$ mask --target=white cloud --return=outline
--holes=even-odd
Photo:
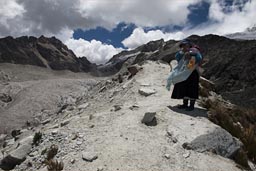
[[[209,11],[209,19],[216,21],[222,22],[221,21],[224,19],[225,15],[222,8],[220,3],[218,1],[214,0],[213,0],[210,6]]]
[[[226,8],[225,4],[219,3],[219,1],[215,0],[211,3],[209,14],[209,21],[198,26],[192,29],[184,29],[183,32],[187,35],[196,34],[200,35],[211,34],[223,35],[237,32],[241,32],[245,31],[248,27],[253,27],[256,23],[256,19],[255,21],[256,15],[255,11],[256,9],[256,1],[248,1],[247,3],[243,4],[243,8],[241,9],[237,8],[240,6],[235,5],[235,0],[233,6],[230,7],[230,11],[228,12],[224,12],[225,8]]]
[[[134,48],[150,41],[163,38],[164,40],[175,39],[181,39],[192,34],[204,35],[209,33],[222,35],[242,31],[256,24],[255,19],[256,0],[252,0],[238,5],[241,0],[234,0],[233,6],[226,7],[224,0],[132,0],[42,0],[0,0],[0,36],[14,36],[14,37],[26,35],[38,36],[42,35],[51,36],[55,36],[63,41],[79,56],[87,56],[92,62],[102,63],[109,59],[114,54],[118,53],[121,49],[115,49],[112,45],[107,45],[95,40],[89,42],[81,39],[77,40],[72,39],[73,31],[78,28],[89,29],[101,26],[110,29],[114,28],[119,22],[132,23],[138,26],[129,37],[121,42],[128,48]],[[188,24],[189,6],[203,1],[209,2],[210,6],[209,13],[207,22],[192,28]],[[157,30],[146,32],[141,28],[145,27],[164,26],[166,25],[178,25],[185,28],[179,32],[167,33]]]
[[[68,40],[72,39],[74,31],[67,28],[63,28],[58,34],[54,35],[55,36],[63,42],[67,42]],[[51,35],[46,35],[49,36],[53,36]]]
[[[71,39],[70,39],[65,42],[65,43],[78,57],[82,57],[85,56],[91,62],[99,64],[102,64],[106,62],[116,54],[122,50],[124,49],[119,48],[115,48],[111,45],[107,45],[102,43],[102,42],[95,40],[87,41],[83,39],[77,39],[79,40]]]
[[[54,36],[60,39],[78,56],[86,56],[90,61],[98,63],[103,63],[121,50],[115,48],[111,45],[107,45],[95,40],[87,41],[81,39],[77,40],[72,39],[73,30],[78,28],[87,29],[93,28],[100,26],[110,29],[114,28],[119,22],[132,23],[144,27],[144,26],[175,25],[185,25],[189,11],[187,7],[191,4],[194,4],[202,0],[188,0],[184,1],[162,0],[157,1],[153,0],[71,0],[0,0],[0,36],[14,36],[14,37],[26,35],[38,36],[42,35],[49,36]],[[163,33],[155,32],[156,36],[154,36],[154,32],[149,32],[150,37],[155,38],[153,37],[163,37]],[[150,40],[142,36],[140,43]]]
[[[136,28],[130,36],[124,40],[122,42],[125,46],[132,49],[153,40],[157,40],[163,38],[165,41],[170,39],[179,40],[184,38],[193,34],[200,35],[212,34],[223,35],[237,32],[241,32],[245,30],[249,27],[255,26],[256,22],[255,20],[256,16],[255,9],[256,11],[256,1],[249,1],[245,3],[236,4],[239,0],[232,1],[235,3],[231,6],[227,7],[224,1],[214,0],[213,1],[209,1],[210,5],[209,13],[208,17],[209,19],[208,21],[193,28],[189,26],[185,26],[184,29],[178,32],[165,33],[160,30],[155,30],[146,32],[141,28]],[[242,6],[242,10],[238,8]]]
[[[255,14],[255,1],[248,1],[245,6],[236,4],[244,4],[239,0],[234,0],[234,5],[229,7],[230,13],[225,13],[223,9],[227,8],[223,0],[157,0],[99,0],[16,0],[0,0],[0,36],[6,36],[10,35],[14,36],[31,35],[35,36],[46,35],[57,35],[64,30],[73,30],[78,28],[87,29],[93,28],[100,26],[110,29],[114,28],[119,22],[133,23],[140,27],[149,27],[171,25],[185,26],[184,32],[200,31],[198,33],[211,33],[222,34],[240,31],[254,24]],[[187,18],[190,12],[188,8],[190,5],[194,5],[203,1],[210,3],[209,18],[210,22],[204,25],[199,26],[195,29],[190,30],[186,29],[188,22]],[[238,10],[240,6],[244,7],[242,11]],[[68,39],[63,37],[62,37],[62,39]]]
[[[10,22],[13,21],[14,21],[21,16],[22,16],[25,11],[22,5],[19,4],[15,1],[17,0],[1,0],[0,3],[0,36],[3,36],[10,35],[10,31],[8,30],[14,29],[10,27]]]
[[[0,23],[3,24],[7,24],[7,20],[15,18],[17,16],[22,15],[25,11],[22,5],[19,4],[15,1],[17,0],[1,0],[0,3]]]
[[[180,40],[181,39],[185,37],[184,33],[180,32],[170,33],[164,33],[160,30],[154,30],[146,32],[141,28],[135,28],[133,32],[129,37],[122,41],[123,45],[128,48],[131,49],[135,48],[150,41],[156,40],[163,39],[166,41],[170,39]]]
[[[102,42],[95,40],[87,41],[83,39],[79,39],[77,40],[72,38],[74,31],[73,31],[66,28],[64,29],[62,29],[59,34],[55,35],[57,37],[65,44],[67,45],[67,47],[73,51],[77,57],[86,57],[90,62],[98,64],[102,64],[106,62],[116,54],[122,51],[124,49],[118,48],[116,48],[111,45],[103,44]]]
[[[114,28],[119,22],[132,23],[142,27],[148,26],[181,25],[185,25],[187,21],[187,17],[190,11],[189,11],[188,6],[199,2],[202,0],[157,0],[97,0],[20,0],[0,0],[0,11],[0,21],[5,21],[5,23],[0,25],[0,35],[5,36],[9,35],[16,36],[20,36],[26,34],[37,36],[49,34],[57,35],[64,27],[73,30],[78,28],[87,29],[93,28],[100,26],[110,29]]]
[[[187,1],[181,0],[182,1],[174,0],[157,0],[159,1],[153,0],[104,0],[106,1],[98,0],[87,0],[89,1],[80,0],[81,6],[79,10],[83,16],[89,18],[93,16],[93,19],[102,25],[106,27],[111,28],[117,23],[121,21],[128,23],[133,23],[139,26],[143,27],[148,26],[148,27],[155,26],[160,26],[172,24],[173,25],[183,25],[186,23],[189,12],[188,6],[199,2],[202,0],[185,0]]]

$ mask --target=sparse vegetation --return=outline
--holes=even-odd
[[[64,163],[61,161],[59,161],[55,159],[54,158],[58,152],[58,146],[53,144],[47,152],[47,156],[45,161],[44,162],[47,166],[48,171],[59,171],[63,170],[64,166]]]
[[[240,151],[238,155],[233,159],[238,163],[244,166],[248,166],[247,161],[247,156],[252,162],[256,163],[256,110],[250,110],[239,107],[231,104],[225,101],[219,96],[212,96],[202,99],[201,105],[209,110],[209,114],[208,115],[210,120],[215,123],[219,125],[226,130],[236,137],[239,138],[244,145],[244,151]]]
[[[33,144],[37,146],[38,144],[39,146],[39,144],[42,139],[42,134],[39,130],[39,132],[36,132],[33,138]]]
[[[52,159],[50,160],[46,160],[45,163],[47,166],[48,171],[59,171],[63,170],[64,166],[63,162],[61,160],[59,163],[59,161],[55,159],[56,160]]]
[[[50,148],[47,152],[47,156],[46,160],[50,160],[54,158],[54,157],[58,152],[58,146],[53,144],[53,146],[52,144]]]

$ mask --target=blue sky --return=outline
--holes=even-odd
[[[89,41],[94,40],[92,39],[98,40],[105,44],[110,44],[117,48],[126,48],[122,43],[122,41],[126,38],[130,36],[133,31],[137,26],[135,24],[131,23],[127,24],[123,22],[121,22],[117,24],[117,25],[114,29],[110,30],[107,29],[103,27],[99,27],[92,29],[88,30],[84,30],[80,28],[75,30],[73,36],[74,39],[78,39],[81,38],[86,40]],[[197,4],[188,6],[188,8],[191,12],[188,16],[188,20],[191,25],[191,27],[198,25],[207,21],[207,15],[209,10],[210,4],[207,2],[202,2]],[[173,25],[169,24],[171,25],[160,26],[150,27],[144,27],[144,30],[147,32],[151,30],[161,30],[164,32],[169,32],[181,30],[184,27],[182,26],[177,25]]]
[[[163,39],[166,41],[171,39],[178,40],[182,39],[192,34],[202,35],[211,34],[224,35],[243,31],[256,25],[256,0],[156,0],[74,0],[0,0],[0,37],[11,36],[17,37],[26,35],[33,36],[54,36],[58,38],[70,48],[79,57],[85,56],[91,61],[99,64],[107,61],[114,55],[125,49],[132,49],[153,40]]]
[[[114,46],[115,47],[125,48],[121,42],[123,40],[131,35],[131,34],[136,27],[134,24],[130,24],[120,23],[112,30],[108,30],[103,27],[97,27],[97,28],[84,31],[82,29],[78,29],[74,31],[73,38],[76,39],[82,38],[83,39],[90,41],[94,39],[98,40],[105,44],[110,44]]]

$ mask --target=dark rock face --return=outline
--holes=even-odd
[[[208,35],[203,37],[195,36],[191,36],[190,39],[197,44],[203,49],[203,54],[206,61],[205,65],[202,67],[206,69],[203,75],[204,77],[214,82],[215,86],[217,92],[223,95],[223,97],[238,105],[241,105],[247,107],[255,107],[256,103],[256,80],[256,57],[255,59],[256,51],[256,40],[245,40],[241,41],[229,39],[224,37],[213,35]]]
[[[3,63],[26,64],[39,66],[53,69],[54,70],[70,70],[74,72],[89,72],[93,66],[85,57],[81,58],[77,58],[74,53],[70,50],[59,40],[54,37],[50,38],[45,38],[47,37],[42,36],[38,38],[34,37],[29,37],[25,36],[21,37],[15,39],[9,36],[5,38],[0,39],[0,62]]]

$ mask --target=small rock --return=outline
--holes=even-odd
[[[97,171],[103,171],[104,170],[103,167],[99,167],[98,166]]]
[[[152,89],[146,88],[140,88],[142,89],[138,89],[140,90],[138,91],[141,95],[146,96],[146,97],[156,93],[156,91]]]
[[[51,119],[49,119],[51,118],[47,119],[41,122],[41,124],[46,125],[44,124],[50,123]]]
[[[128,79],[132,78],[135,74],[136,76],[136,72],[137,73],[142,69],[144,68],[140,66],[137,64],[127,67],[128,72],[129,70],[130,76],[129,74]]]
[[[119,105],[114,105],[114,111],[116,111],[121,110],[121,106]]]
[[[136,110],[140,107],[138,105],[134,105],[128,108],[131,110]]]
[[[75,159],[71,159],[70,162],[72,164],[76,163],[75,162]]]
[[[91,162],[97,159],[99,157],[95,154],[90,152],[83,152],[82,155],[82,159],[88,162]]]
[[[105,86],[103,87],[99,90],[99,94],[100,93],[106,90],[107,88]]]
[[[151,86],[149,83],[141,83],[140,86],[148,87]]]
[[[84,136],[84,134],[80,133],[78,135],[79,138],[83,138]]]
[[[167,159],[170,159],[170,154],[166,154],[163,156]]]
[[[149,112],[145,113],[145,114],[141,122],[148,126],[156,126],[157,125],[157,121],[155,116],[156,114],[156,112]]]
[[[95,124],[94,126],[93,124],[88,127],[90,128],[94,128]]]
[[[59,124],[56,124],[51,127],[49,128],[52,129],[59,128]]]
[[[21,134],[21,130],[12,130],[11,133],[12,137],[15,137]]]
[[[173,132],[169,130],[167,130],[167,135],[171,137],[173,136]]]
[[[184,149],[191,150],[192,148],[190,144],[186,142],[182,144],[182,146]]]
[[[32,167],[33,165],[31,161],[28,161],[27,163],[27,167]]]
[[[29,154],[30,157],[34,157],[38,155],[38,151],[35,151]]]
[[[111,80],[107,80],[106,83],[108,84],[112,84],[112,81]]]
[[[171,139],[173,143],[177,143],[178,142],[177,138],[173,137]]]
[[[79,141],[76,142],[77,145],[80,145],[84,142]]]
[[[138,65],[133,65],[128,67],[127,66],[127,70],[131,73],[129,74],[134,75],[138,72],[139,72],[140,68],[139,69]]]
[[[184,159],[185,158],[188,158],[190,156],[190,152],[188,151],[187,153],[183,154]]]
[[[62,122],[60,124],[61,128],[62,127],[70,123],[70,120],[66,120]]]
[[[53,135],[57,135],[58,134],[58,130],[54,130],[50,133]]]
[[[12,101],[12,99],[9,95],[2,93],[0,95],[0,100],[5,103],[8,103]]]
[[[85,103],[78,106],[78,108],[79,110],[87,108],[89,105],[89,103]]]
[[[72,140],[73,140],[77,139],[78,135],[76,134],[72,134],[71,139]]]

